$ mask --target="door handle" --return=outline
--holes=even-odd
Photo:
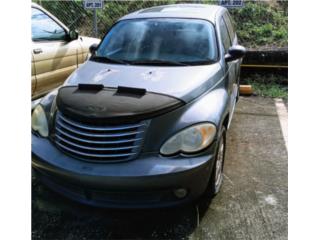
[[[42,49],[40,48],[35,49],[33,50],[34,54],[38,54],[42,53]]]

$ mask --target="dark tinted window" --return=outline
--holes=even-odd
[[[32,8],[32,15],[31,19],[32,29],[32,40],[36,41],[47,40],[64,40],[65,38],[65,30],[52,19],[50,17],[40,10],[35,8]]]
[[[228,29],[231,40],[233,43],[233,41],[235,37],[234,27],[230,16],[229,14],[225,14],[224,17],[223,17]]]
[[[221,34],[222,42],[225,52],[226,53],[227,53],[229,48],[230,48],[231,44],[231,41],[229,35],[228,30],[224,21],[223,18],[221,18],[219,23]]]
[[[132,20],[125,20],[121,21],[114,26],[104,39],[96,53],[96,57],[104,57],[131,62],[143,61],[144,62],[159,60],[164,61],[170,61],[198,64],[210,61],[215,61],[217,57],[217,50],[214,27],[210,22],[204,20],[188,19],[134,19]]]

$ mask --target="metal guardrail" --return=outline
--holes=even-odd
[[[288,69],[288,48],[282,48],[278,49],[274,48],[273,49],[257,50],[248,50],[248,51],[245,57],[241,66],[242,67],[247,69],[248,68],[272,69],[281,69],[283,70]]]
[[[277,69],[275,68],[280,69],[287,69],[288,67],[289,66],[279,65],[267,65],[251,64],[241,64],[241,67],[248,68],[270,68]]]

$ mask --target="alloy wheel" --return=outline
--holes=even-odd
[[[222,171],[223,169],[224,151],[225,144],[224,143],[224,136],[222,136],[219,143],[219,147],[217,155],[215,170],[215,177],[214,182],[215,190],[216,194],[218,192],[220,188],[222,183],[223,175]]]

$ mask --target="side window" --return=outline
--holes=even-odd
[[[35,8],[32,8],[31,24],[32,26],[32,40],[35,41],[41,41],[60,40],[64,40],[66,36],[65,31],[65,30],[52,19],[50,17],[40,10]]]
[[[224,18],[221,18],[219,23],[221,34],[222,42],[224,49],[225,53],[227,53],[229,48],[230,48],[231,44],[231,42],[228,31],[227,27],[223,19]]]
[[[230,38],[231,38],[232,43],[233,42],[235,37],[234,27],[230,16],[229,14],[224,14],[224,16],[223,17],[228,29]]]

